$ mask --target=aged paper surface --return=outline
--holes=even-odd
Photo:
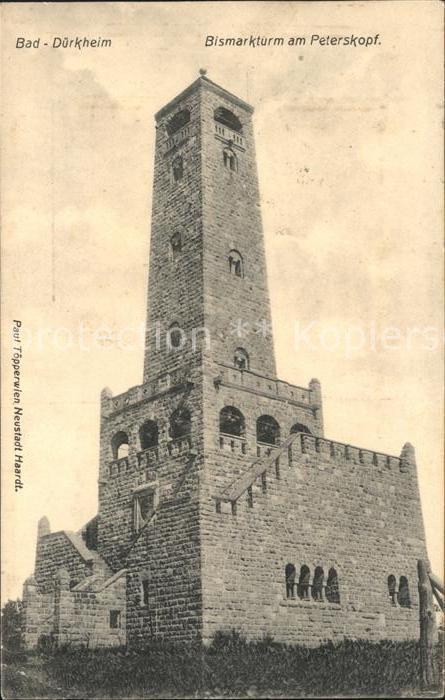
[[[414,444],[428,551],[433,572],[443,575],[443,527],[442,154],[442,49],[441,2],[291,3],[11,3],[2,6],[2,262],[2,591],[4,601],[20,597],[24,580],[33,573],[38,519],[46,514],[53,530],[77,531],[97,513],[100,393],[108,385],[115,396],[142,382],[155,129],[153,115],[206,70],[208,78],[253,105],[257,161],[278,377],[305,387],[312,376],[321,379],[326,437],[397,456],[406,442]]]

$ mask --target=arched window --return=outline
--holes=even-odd
[[[294,599],[295,597],[295,587],[296,571],[295,567],[292,563],[288,563],[285,568],[286,597]]]
[[[180,232],[175,232],[172,236],[170,240],[170,259],[175,260],[179,257],[182,251],[182,237]]]
[[[176,182],[183,178],[183,160],[182,156],[177,156],[173,159],[172,164],[173,179]]]
[[[295,423],[291,428],[290,433],[293,434],[300,432],[311,434],[311,432],[307,426],[303,424],[299,423]]]
[[[399,580],[399,588],[397,598],[398,596],[398,602],[401,607],[410,607],[411,605],[409,589],[408,580],[405,576],[401,576]]]
[[[326,599],[331,603],[340,603],[338,576],[334,567],[329,570],[326,586]]]
[[[247,352],[242,348],[236,348],[234,355],[234,366],[239,369],[249,369],[249,357]]]
[[[232,406],[225,406],[220,412],[220,421],[219,419],[220,432],[226,434],[238,437],[243,437],[245,433],[245,422],[243,414],[236,408]]]
[[[309,598],[310,578],[310,568],[306,565],[302,565],[300,570],[300,574],[298,584],[298,596],[301,598]]]
[[[312,596],[314,600],[321,601],[323,598],[323,590],[324,572],[322,566],[317,566],[315,570],[314,575],[312,587]]]
[[[256,428],[257,442],[264,443],[270,445],[278,445],[280,440],[280,428],[278,423],[272,416],[264,415],[257,419]]]
[[[127,433],[123,431],[120,431],[112,437],[111,443],[113,456],[113,459],[120,459],[128,456],[129,452],[129,441]]]
[[[223,160],[224,166],[228,169],[232,171],[237,171],[238,167],[237,166],[237,158],[235,154],[232,149],[228,148],[224,148],[223,153]]]
[[[221,106],[214,110],[214,119],[218,122],[237,132],[242,132],[242,124],[238,117],[228,109]]]
[[[228,256],[229,270],[230,274],[232,274],[238,277],[244,277],[243,260],[241,254],[235,250],[231,250]]]
[[[141,449],[143,450],[158,446],[158,426],[156,422],[152,420],[148,420],[141,426],[139,432]]]
[[[170,418],[170,428],[169,432],[172,439],[175,439],[189,435],[191,431],[191,416],[190,412],[187,408],[181,407],[173,412]]]
[[[185,341],[185,335],[184,331],[180,328],[178,322],[174,322],[169,328],[166,336],[168,349],[178,349],[182,348]]]
[[[392,604],[395,605],[396,603],[396,578],[394,575],[390,575],[387,580],[388,590],[389,596]]]
[[[168,135],[171,136],[177,131],[184,126],[190,121],[190,111],[187,109],[182,109],[173,116],[167,123],[166,128]]]

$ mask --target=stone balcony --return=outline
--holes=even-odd
[[[244,150],[245,144],[245,140],[243,136],[239,133],[220,123],[215,121],[214,128],[215,126],[215,136],[220,139],[226,142],[231,141],[234,145],[239,147]]]
[[[192,134],[192,125],[189,123],[180,129],[174,134],[168,138],[166,140],[164,144],[164,153],[168,152],[188,139]]]
[[[135,386],[120,394],[113,396],[109,389],[104,389],[101,394],[102,406],[102,412],[109,416],[122,411],[131,406],[133,406],[145,401],[154,399],[161,395],[179,391],[192,384],[190,381],[187,368],[183,369],[160,375],[154,380],[141,385]]]
[[[313,388],[308,388],[292,385],[284,381],[267,377],[251,370],[237,368],[229,365],[218,364],[219,371],[218,376],[214,378],[215,385],[223,385],[242,389],[281,400],[296,405],[311,408],[311,409],[320,408],[319,392],[315,392]]]
[[[219,442],[220,448],[226,451],[233,453],[242,454],[246,454],[247,450],[247,445],[246,438],[223,433],[220,433]]]
[[[146,471],[153,473],[157,470],[162,461],[169,457],[173,457],[189,453],[192,449],[192,443],[191,436],[189,434],[169,440],[167,443],[136,452],[132,452],[127,456],[110,461],[107,466],[107,476],[110,478],[118,477],[131,470],[142,471]]]
[[[159,452],[160,454],[159,446],[155,446],[141,451],[137,453],[138,466],[142,466],[148,468],[156,466],[159,461]]]

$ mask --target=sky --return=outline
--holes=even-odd
[[[121,340],[135,337],[145,320],[154,147],[154,113],[194,80],[203,67],[209,78],[252,104],[278,373],[280,378],[304,387],[315,376],[322,384],[326,437],[398,456],[405,441],[415,445],[428,548],[433,570],[443,571],[443,422],[442,135],[442,19],[440,3],[409,2],[373,3],[128,3],[25,3],[2,5],[2,98],[4,113],[2,145],[2,364],[2,476],[3,598],[20,596],[23,580],[33,572],[38,518],[46,514],[53,530],[77,530],[96,513],[100,391],[108,385],[115,395],[142,381],[143,346]],[[23,488],[14,493],[12,422],[12,320],[21,319],[21,405],[23,409]],[[285,37],[286,46],[250,47],[204,46],[206,37]],[[381,37],[373,46],[309,45],[311,35]],[[53,37],[112,38],[112,47],[51,49]],[[40,42],[38,48],[16,48],[17,37]],[[306,36],[306,46],[287,46],[291,36]]]

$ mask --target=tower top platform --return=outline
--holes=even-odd
[[[255,108],[232,93],[212,81],[205,75],[199,74],[201,75],[185,89],[170,101],[155,114],[155,119],[157,122],[172,110],[173,107],[198,89],[201,88],[212,91],[219,96],[228,99],[241,108],[252,114]]]

